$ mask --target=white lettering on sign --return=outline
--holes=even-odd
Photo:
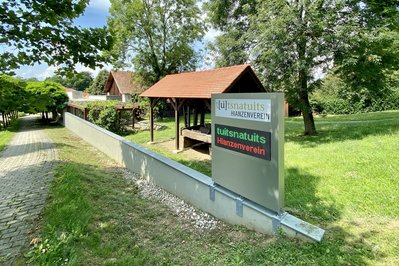
[[[271,99],[215,99],[215,116],[222,117],[237,119],[256,121],[265,122],[271,122]]]

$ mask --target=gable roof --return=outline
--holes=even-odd
[[[249,65],[245,64],[246,65],[239,65],[208,70],[167,75],[162,79],[141,94],[142,97],[177,98],[198,98],[211,99],[211,94],[218,93],[222,93],[226,92],[244,75],[249,75],[252,80],[256,83],[258,87],[264,90],[263,86]]]
[[[134,92],[138,92],[141,88],[135,81],[134,83],[133,76],[134,76],[133,72],[127,71],[111,71],[108,78],[104,88],[103,93],[105,93],[109,92],[112,86],[112,83],[115,82],[117,87],[119,90],[121,94],[130,94]]]

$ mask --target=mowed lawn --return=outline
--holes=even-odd
[[[7,145],[11,140],[17,130],[19,126],[19,121],[17,120],[18,121],[14,121],[10,127],[6,129],[2,128],[3,125],[1,125],[0,136],[0,152],[5,149]]]
[[[327,230],[324,242],[337,241],[335,248],[343,254],[337,257],[337,261],[348,262],[358,256],[365,262],[387,264],[399,264],[399,195],[399,110],[364,114],[316,117],[317,136],[311,137],[303,136],[303,123],[301,118],[286,118],[285,123],[285,209],[290,213]],[[150,139],[147,131],[126,137],[207,174],[212,171],[202,162],[192,162],[167,150],[160,150],[159,146],[145,144]],[[160,123],[171,129],[155,132],[155,141],[162,141],[174,137],[174,121]],[[328,249],[328,253],[334,250]]]
[[[49,128],[48,132],[60,149],[60,162],[41,223],[43,228],[37,234],[43,244],[29,253],[33,263],[61,263],[75,265],[307,265],[399,265],[399,111],[340,116],[316,117],[316,124],[319,134],[313,137],[302,136],[303,125],[300,118],[286,118],[285,171],[285,208],[288,212],[325,229],[325,237],[321,243],[304,242],[287,238],[283,235],[272,237],[234,226],[227,226],[211,231],[199,231],[191,227],[189,221],[182,221],[160,202],[141,198],[133,184],[128,184],[116,166],[102,154],[84,143],[63,128]],[[126,137],[206,173],[210,173],[210,162],[189,161],[180,154],[175,154],[157,145],[144,144],[149,140],[149,132],[140,132]],[[174,134],[173,122],[165,120],[166,129],[155,133],[155,141],[170,139]]]

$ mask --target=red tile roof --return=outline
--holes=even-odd
[[[133,73],[129,71],[111,71],[106,84],[104,88],[104,93],[108,92],[111,88],[112,83],[115,82],[121,94],[130,94],[134,92],[138,92],[142,91],[140,86],[134,82],[133,77]]]
[[[263,89],[263,87],[249,65],[245,64],[246,65],[238,65],[229,67],[225,67],[216,69],[168,75],[166,76],[141,94],[140,96],[145,97],[176,98],[201,98],[210,99],[212,93],[222,93],[228,91],[241,76],[249,70]]]
[[[71,92],[76,91],[74,89],[66,87],[63,87],[64,91],[67,92]]]

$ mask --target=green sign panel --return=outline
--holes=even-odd
[[[255,130],[243,128],[234,127],[223,125],[215,124],[215,129],[214,142],[216,146],[252,156],[264,159],[264,160],[271,160],[270,152],[270,145],[271,133]]]
[[[232,94],[212,94],[212,177],[215,183],[228,189],[273,211],[278,213],[282,211],[284,199],[284,95],[280,93],[236,93]]]

